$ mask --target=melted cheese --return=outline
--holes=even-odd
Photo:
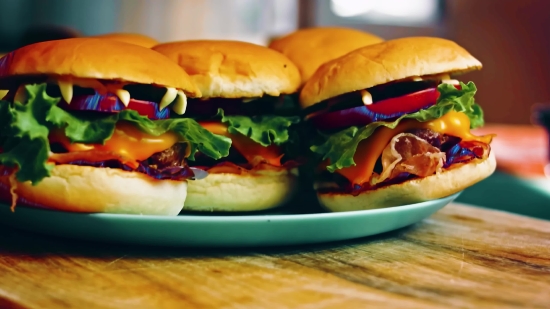
[[[492,141],[493,135],[488,135],[479,137],[470,133],[470,121],[467,115],[461,112],[452,111],[438,119],[426,122],[419,122],[415,120],[402,120],[394,130],[383,126],[378,128],[369,138],[360,142],[355,153],[354,158],[356,165],[337,170],[335,171],[344,176],[353,184],[361,184],[369,182],[373,172],[374,167],[383,150],[393,137],[408,130],[424,128],[432,130],[439,133],[459,137],[465,141],[479,141],[488,144]]]
[[[127,90],[123,89],[117,89],[115,92],[115,93],[121,102],[127,107],[128,107],[130,99],[130,94]]]
[[[252,164],[256,163],[259,156],[273,166],[281,166],[280,160],[282,156],[280,149],[276,145],[272,145],[265,147],[255,142],[246,136],[241,134],[232,134],[228,132],[227,125],[219,122],[198,122],[201,126],[212,133],[228,137],[232,139],[232,145],[237,151],[243,155],[248,162]]]
[[[448,73],[443,73],[445,74],[441,74],[433,76],[436,80],[449,80],[450,78],[450,74]]]
[[[455,85],[459,85],[461,83],[458,80],[454,79],[445,79],[447,80],[443,80],[440,82],[447,84]]]
[[[27,92],[24,85],[20,85],[18,88],[14,97],[14,100],[15,102],[24,103],[27,101]]]
[[[161,100],[159,104],[159,110],[162,110],[172,103],[176,98],[178,94],[178,92],[175,88],[171,88],[169,87]]]
[[[124,82],[120,82],[103,84],[99,80],[91,78],[81,78],[69,76],[60,76],[56,78],[51,77],[48,81],[57,83],[63,98],[69,105],[71,103],[74,89],[73,88],[75,85],[80,87],[93,89],[103,95],[110,93],[116,95],[123,104],[127,107],[131,98],[130,93],[126,90],[122,88],[130,83]],[[178,90],[167,86],[167,91],[159,103],[159,109],[162,110],[176,100],[174,108],[176,112],[182,111],[181,114],[185,112],[187,99],[182,90]]]
[[[182,115],[185,113],[187,105],[187,98],[183,91],[182,90],[178,90],[177,94],[176,103],[172,106],[173,111],[180,115]]]
[[[139,161],[145,160],[155,153],[163,151],[169,148],[179,141],[176,134],[172,132],[168,132],[157,137],[149,135],[141,131],[132,124],[125,122],[120,122],[116,124],[115,131],[110,139],[106,141],[104,145],[96,144],[71,143],[62,130],[56,130],[51,132],[49,138],[51,143],[57,142],[62,144],[64,148],[71,152],[96,151],[111,151],[119,155],[124,159],[122,163],[126,164],[132,167],[137,167]]]
[[[369,105],[373,103],[372,95],[366,90],[361,90],[360,92],[362,97],[362,101],[364,105]]]
[[[69,104],[70,104],[72,100],[73,94],[73,85],[70,79],[66,79],[64,78],[58,80],[58,84],[62,97],[68,105]]]

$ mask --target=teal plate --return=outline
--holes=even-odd
[[[172,217],[106,214],[83,214],[53,211],[23,207],[19,207],[12,213],[7,205],[0,205],[0,222],[5,225],[34,232],[69,238],[103,242],[147,245],[206,247],[246,247],[308,244],[343,240],[369,236],[394,230],[416,223],[428,217],[451,202],[458,197],[459,193],[448,197],[426,202],[381,209],[333,213],[293,214],[277,214],[267,213],[250,215],[194,215],[184,214]]]

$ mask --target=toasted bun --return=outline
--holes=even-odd
[[[97,35],[92,37],[105,39],[109,39],[132,44],[148,48],[150,48],[160,43],[158,41],[150,37],[141,34],[133,33],[109,33],[107,34]]]
[[[189,181],[188,188],[188,196],[184,210],[203,211],[222,211],[226,212],[243,211],[258,211],[273,208],[281,205],[288,201],[293,195],[296,184],[296,170],[276,172],[265,172],[260,175],[241,175],[225,173],[217,174],[209,174],[206,178],[196,181]]]
[[[77,212],[92,212],[130,214],[165,215],[176,216],[183,207],[187,192],[187,181],[157,180],[144,174],[116,169],[69,165],[58,165],[51,171],[51,177],[44,178],[41,182],[34,186],[30,182],[18,183],[15,190],[16,194],[31,203],[41,205],[47,208],[64,211]],[[0,186],[10,188],[9,176],[2,176],[0,180]]]
[[[83,78],[91,78],[111,80],[119,80],[143,84],[152,84],[165,87],[172,87],[181,89],[191,97],[200,96],[200,92],[185,72],[166,57],[148,48],[118,41],[93,38],[74,38],[36,43],[17,49],[0,60],[0,84],[6,79],[22,76],[51,75],[65,75]]]
[[[199,41],[186,41],[167,43],[155,46],[153,49],[167,56],[181,66],[192,78],[201,91],[203,98],[215,97],[230,98],[262,97],[263,95],[278,96],[282,94],[289,94],[297,91],[300,84],[300,77],[298,69],[286,56],[266,47],[244,42],[231,41],[201,40]]]
[[[301,75],[301,84],[303,85],[323,63],[342,56],[358,48],[377,43],[382,42],[383,39],[372,34],[357,30],[348,28],[334,27],[316,27],[312,28],[301,29],[285,36],[272,41],[269,47],[282,53],[295,63],[299,70]]]
[[[379,189],[366,191],[356,196],[348,194],[336,194],[328,193],[318,194],[318,198],[321,205],[334,212],[363,210],[389,207],[421,202],[442,198],[456,193],[488,177],[495,171],[496,165],[496,159],[492,150],[489,157],[483,160],[477,160],[432,176],[410,180],[400,184],[391,185]]]
[[[445,39],[429,37],[410,37],[392,40],[364,47],[351,52],[339,58],[330,61],[322,65],[307,82],[302,89],[300,96],[300,102],[303,108],[309,107],[325,100],[342,94],[364,89],[394,81],[398,81],[412,77],[447,73],[452,74],[458,74],[482,68],[481,63],[456,43]]]

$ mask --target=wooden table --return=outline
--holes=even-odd
[[[301,247],[222,251],[209,250],[126,247],[49,238],[0,227],[0,308],[188,308],[425,308],[550,308],[550,222],[475,207],[453,204],[414,226],[379,236],[345,242]]]

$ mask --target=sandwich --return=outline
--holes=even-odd
[[[230,155],[219,160],[202,156],[190,164],[195,168],[201,169],[208,173],[207,178],[189,184],[187,201],[185,210],[230,212],[235,211],[255,211],[268,209],[285,204],[292,196],[296,183],[298,159],[292,155],[295,133],[293,126],[300,121],[300,116],[289,114],[284,107],[286,94],[296,93],[300,80],[298,69],[288,58],[278,52],[262,46],[244,42],[232,41],[200,40],[165,43],[156,46],[152,49],[165,55],[183,68],[201,91],[203,97],[189,100],[184,117],[191,117],[210,132],[228,137],[232,140]]]
[[[146,48],[150,48],[160,43],[158,41],[148,36],[142,34],[132,33],[109,33],[93,36],[91,38],[97,38],[114,40],[141,46]]]
[[[316,27],[301,29],[274,40],[270,42],[269,47],[282,53],[295,63],[300,72],[301,78],[302,87],[306,82],[322,64],[326,62],[342,56],[358,48],[377,43],[382,42],[383,39],[375,35],[355,29],[339,27]]]
[[[147,48],[117,41],[88,38],[74,38],[32,44],[14,51],[0,59],[0,88],[10,90],[0,103],[0,200],[12,204],[12,209],[17,204],[71,212],[96,212],[161,215],[177,215],[184,205],[187,189],[187,180],[199,178],[187,163],[199,152],[204,156],[218,159],[228,154],[230,145],[228,138],[210,133],[192,119],[172,117],[185,112],[188,97],[200,97],[200,91],[182,69],[164,56]]]
[[[322,65],[305,85],[300,94],[300,102],[309,123],[317,128],[319,135],[312,144],[311,149],[321,162],[317,170],[315,187],[320,204],[333,211],[347,211],[387,207],[436,199],[454,194],[478,182],[492,174],[496,167],[495,158],[490,147],[493,135],[475,136],[469,130],[484,125],[483,111],[474,98],[477,89],[473,82],[463,83],[451,77],[482,68],[481,63],[456,43],[445,39],[426,37],[411,37],[392,40],[364,47]]]
[[[298,30],[273,40],[269,44],[269,48],[279,51],[290,59],[298,68],[301,78],[300,89],[307,81],[323,63],[342,56],[358,48],[384,41],[383,39],[373,34],[351,28],[337,27],[313,27]],[[305,205],[313,206],[316,202],[313,189],[315,162],[306,157],[301,159],[303,163],[298,167],[300,176],[299,187],[301,194],[297,196],[293,202],[307,212]],[[305,154],[309,153],[307,139],[315,134],[314,128],[302,121],[296,128],[299,138],[303,142],[296,145],[299,153]],[[290,105],[294,114],[302,114],[299,103],[299,90],[286,101],[294,104]]]

